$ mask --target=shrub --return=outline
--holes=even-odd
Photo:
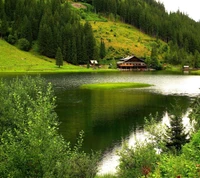
[[[16,43],[17,39],[16,37],[10,34],[8,37],[7,42],[8,40],[8,43],[12,44],[12,45]]]
[[[14,79],[8,82],[1,80],[0,83],[0,99],[1,101],[0,110],[0,172],[1,178],[14,177],[42,177],[55,178],[53,177],[62,178],[76,178],[74,177],[90,178],[94,177],[97,171],[97,167],[98,157],[95,153],[87,154],[80,150],[82,145],[83,137],[82,131],[75,147],[71,148],[70,144],[65,141],[62,136],[58,134],[58,123],[57,116],[54,110],[55,106],[55,98],[51,83],[47,84],[42,78],[38,77],[33,78],[29,77],[24,77],[21,79]]]
[[[149,173],[149,178],[162,177],[178,177],[182,178],[189,177],[199,177],[200,175],[198,171],[195,163],[188,159],[186,159],[184,155],[179,156],[165,155],[163,154],[161,158],[160,162],[159,162],[155,172],[150,174]]]
[[[118,176],[121,178],[126,178],[139,177],[146,176],[151,172],[153,172],[159,159],[159,155],[157,153],[156,155],[156,150],[154,149],[152,144],[148,143],[144,144],[145,143],[141,144],[137,143],[135,148],[128,148],[128,146],[126,144],[123,148],[121,152],[119,152],[120,160],[120,162],[118,170]]]
[[[199,164],[200,162],[200,130],[195,134],[194,134],[190,142],[191,143],[186,144],[183,148],[183,152],[186,156],[188,159],[192,160],[197,163]]]
[[[27,39],[23,38],[22,38],[18,40],[18,43],[19,49],[26,51],[29,51],[30,49],[30,43]]]

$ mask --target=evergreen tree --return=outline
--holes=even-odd
[[[15,12],[16,8],[16,5],[17,1],[15,0],[5,0],[4,3],[5,11],[7,16],[10,21],[13,21],[14,19]]]
[[[5,11],[4,10],[4,5],[3,0],[0,0],[0,19],[2,19],[4,15]]]
[[[159,63],[157,57],[158,59],[158,54],[156,45],[155,44],[152,48],[151,53],[151,67],[155,69],[158,69],[159,67]]]
[[[105,43],[104,43],[103,39],[101,39],[100,50],[100,58],[103,59],[106,55]]]
[[[38,44],[39,52],[43,55],[45,55],[49,57],[55,57],[55,55],[53,47],[54,47],[53,44],[53,37],[51,29],[47,24],[44,24],[40,26],[39,36],[38,40]]]
[[[89,61],[87,54],[87,52],[85,44],[86,44],[85,38],[83,35],[82,40],[81,46],[82,50],[82,53],[81,51],[82,56],[81,59],[82,57],[82,62],[83,64],[87,64]]]
[[[173,108],[170,112],[169,110],[170,125],[171,126],[167,128],[165,142],[167,148],[172,151],[179,152],[184,144],[185,144],[189,141],[188,136],[188,132],[187,134],[185,128],[183,125],[183,119],[182,121],[183,115],[183,109],[182,111],[180,104],[179,106],[177,100],[176,103],[173,107],[172,105]]]
[[[90,23],[88,22],[86,22],[84,26],[85,39],[85,43],[87,52],[88,59],[90,60],[94,59],[94,56],[96,48],[95,49],[96,45],[95,38],[94,39],[92,28]]]
[[[7,35],[8,31],[8,26],[9,28],[8,23],[6,17],[5,13],[2,19],[0,19],[0,37],[5,37]]]
[[[73,37],[71,43],[71,63],[75,65],[78,64],[77,57],[77,50],[76,43],[76,39],[77,38]]]
[[[26,38],[30,43],[31,44],[33,39],[32,36],[32,30],[31,23],[27,16],[25,15],[23,19],[21,29],[20,38]]]
[[[61,49],[59,46],[56,53],[56,58],[55,56],[56,61],[56,65],[60,68],[60,66],[64,65],[63,64],[63,56],[61,50]]]
[[[199,68],[200,66],[200,53],[196,50],[195,50],[193,64],[194,69],[195,68]]]

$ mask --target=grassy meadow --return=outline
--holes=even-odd
[[[156,39],[148,36],[140,31],[134,27],[120,22],[105,21],[99,22],[101,21],[91,21],[91,24],[93,28],[94,35],[99,43],[101,39],[103,39],[107,50],[107,54],[106,58],[108,59],[125,57],[128,55],[133,55],[133,54],[139,57],[144,57],[144,54],[145,55],[149,56],[150,54],[152,45],[154,44]]]
[[[85,72],[96,71],[100,69],[96,69],[90,68],[88,70],[86,66],[77,66],[69,64],[65,62],[64,63],[60,68],[57,67],[55,63],[55,59],[51,59],[47,57],[43,56],[40,55],[33,51],[27,52],[19,50],[18,48],[9,44],[3,40],[0,39],[0,72]],[[101,69],[101,71],[105,71],[107,69]]]

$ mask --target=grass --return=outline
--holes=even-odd
[[[168,64],[165,68],[166,71],[177,72],[178,73],[182,72],[182,67],[179,65],[170,65]]]
[[[85,84],[80,87],[83,89],[114,89],[129,88],[140,88],[152,86],[153,85],[142,83],[96,83],[98,84],[94,83],[96,84]]]
[[[40,72],[46,73],[57,72],[55,73],[68,72],[100,72],[111,71],[115,71],[117,70],[106,69],[108,68],[97,69],[89,68],[89,69],[85,66],[77,66],[69,64],[65,62],[64,61],[64,65],[59,68],[55,65],[55,59],[47,58],[49,57],[42,56],[37,53],[33,51],[28,52],[22,51],[17,48],[16,47],[9,44],[5,41],[0,39],[0,71],[1,73],[5,73],[10,72],[8,73],[16,72],[20,72],[25,73],[23,72],[34,73],[42,73]]]
[[[190,71],[190,73],[196,75],[200,75],[200,70],[196,70],[194,71]]]
[[[99,43],[102,38],[104,41],[105,45],[107,49],[107,54],[106,58],[109,59],[115,58],[120,58],[129,55],[133,55],[133,54],[139,57],[149,56],[151,52],[151,48],[154,43],[155,43],[156,39],[149,36],[143,33],[134,27],[130,25],[119,22],[114,22],[110,21],[104,22],[95,21],[91,21],[91,24],[93,28],[94,35]]]

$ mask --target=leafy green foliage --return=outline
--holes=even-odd
[[[17,40],[15,36],[11,35],[9,35],[7,40],[8,42],[8,43],[12,44],[12,45],[16,43]]]
[[[160,161],[159,161],[155,170],[156,171],[152,173],[147,177],[151,178],[166,177],[181,177],[179,178],[186,177],[199,177],[200,173],[199,175],[198,169],[195,163],[189,159],[187,159],[184,155],[178,156],[166,155],[162,155]]]
[[[158,154],[156,154],[156,150],[154,148],[152,144],[148,143],[136,143],[135,147],[130,149],[127,145],[124,146],[122,150],[122,151],[119,152],[120,160],[120,162],[118,172],[118,176],[122,178],[126,178],[139,177],[146,176],[151,172],[153,172],[156,166],[156,164],[159,160],[160,159]]]
[[[193,103],[192,106],[192,112],[190,113],[190,117],[192,120],[194,124],[195,122],[194,127],[195,131],[198,131],[200,128],[200,99],[198,96]]]
[[[150,133],[147,141],[151,144],[146,143],[142,146],[137,143],[135,148],[129,149],[126,145],[123,149],[119,154],[120,156],[120,163],[117,177],[124,177],[128,178],[137,177],[147,177],[151,178],[172,177],[200,177],[200,164],[199,166],[200,158],[200,129],[192,135],[189,143],[187,143],[187,133],[184,132],[184,128],[182,124],[182,116],[184,113],[183,107],[182,109],[176,100],[175,105],[172,105],[172,110],[169,111],[169,115],[171,119],[171,128],[166,128],[168,127],[161,124],[157,122],[159,121],[158,115],[154,116],[150,115],[150,118],[146,122],[144,129]],[[199,121],[199,99],[198,97],[194,104],[193,109],[192,116],[197,119],[197,124]],[[156,154],[155,149],[156,148],[161,151],[159,154]],[[169,147],[171,151],[166,153],[166,147]],[[175,153],[180,153],[174,155],[173,148],[175,149]],[[163,135],[167,135],[167,141],[165,136]],[[180,152],[181,147],[182,151]],[[145,168],[147,169],[140,169]]]
[[[47,84],[44,80],[39,77],[34,78],[28,77],[23,77],[23,79],[18,78],[7,82],[0,80],[0,97],[1,101],[0,110],[0,173],[1,177],[46,177],[50,178],[57,177],[68,177],[72,178],[79,177],[94,177],[97,171],[97,166],[98,156],[93,153],[91,155],[80,151],[83,139],[83,134],[81,131],[77,144],[74,148],[71,148],[70,144],[65,142],[63,138],[58,133],[58,125],[57,116],[54,110],[55,106],[55,96],[54,96],[51,84]]]
[[[183,148],[183,152],[186,156],[188,159],[192,160],[198,164],[199,164],[200,160],[200,148],[199,150],[200,146],[200,130],[195,134],[194,134],[190,142],[191,143],[186,144]]]
[[[18,40],[18,43],[19,49],[26,51],[29,51],[30,47],[30,43],[27,39],[23,38],[22,38]]]

